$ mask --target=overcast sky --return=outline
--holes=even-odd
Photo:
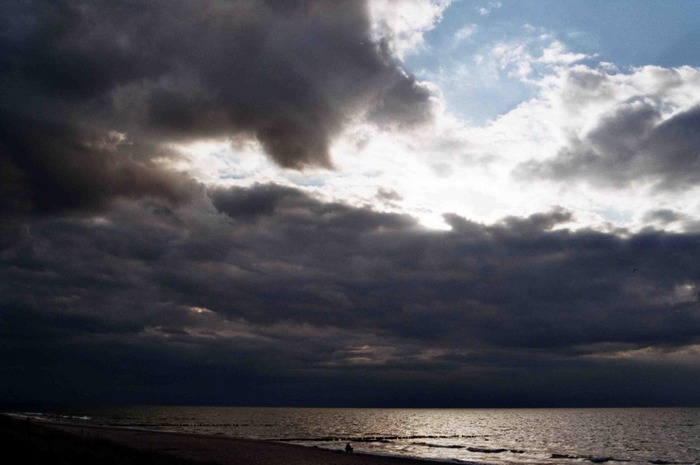
[[[147,2],[0,0],[0,361],[0,398],[6,402],[69,402],[181,404],[454,407],[515,406],[700,405],[700,2],[676,0],[498,1],[468,0],[155,0]]]

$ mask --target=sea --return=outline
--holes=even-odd
[[[402,456],[435,460],[441,462],[504,465],[548,464],[559,465],[624,462],[631,465],[644,464],[667,465],[700,464],[700,408],[548,409],[390,409],[278,408],[135,406],[91,407],[64,406],[48,408],[17,410],[7,413],[42,420],[80,424],[260,439],[338,450],[351,443],[356,453]]]

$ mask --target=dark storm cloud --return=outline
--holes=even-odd
[[[162,197],[173,201],[187,196],[194,183],[153,163],[155,159],[174,156],[163,149],[165,143],[241,134],[257,138],[272,159],[283,167],[330,166],[329,145],[348,117],[368,111],[374,119],[412,124],[429,117],[428,93],[410,76],[406,75],[370,37],[370,26],[365,2],[352,0],[336,1],[303,0],[288,2],[257,0],[236,0],[120,2],[39,0],[24,2],[3,1],[0,40],[0,180],[4,189],[0,209],[5,214],[80,209],[103,205],[116,198]]]
[[[307,208],[314,202],[307,196],[296,189],[272,184],[257,186],[253,189],[238,188],[214,190],[211,195],[214,206],[220,211],[233,218],[253,218],[263,215],[272,215],[281,208],[291,208],[295,206]]]
[[[22,209],[31,209],[39,213],[92,208],[100,206],[112,198],[120,197],[135,198],[149,196],[159,196],[177,203],[188,197],[195,183],[182,175],[167,172],[145,162],[131,158],[129,145],[121,143],[121,135],[115,132],[108,133],[102,136],[60,123],[47,123],[26,119],[16,118],[1,121],[0,137],[3,143],[2,152],[9,160],[4,160],[6,169],[0,173],[2,181],[7,183],[8,194],[7,201],[16,204],[25,203]],[[5,207],[10,213],[14,209],[12,204]]]
[[[676,227],[683,231],[690,232],[696,232],[700,231],[700,221],[696,219],[692,216],[687,214],[669,209],[657,209],[646,212],[643,219],[647,225],[671,226]]]
[[[572,139],[567,147],[563,148],[554,159],[542,162],[532,161],[520,166],[519,174],[528,177],[550,178],[556,180],[580,179],[608,187],[624,188],[637,181],[650,182],[658,190],[678,190],[696,185],[700,179],[700,107],[693,107],[664,120],[656,105],[643,101],[634,100],[617,107],[615,111],[600,120],[598,125],[581,138]]]
[[[120,202],[98,221],[90,217],[35,218],[20,242],[0,253],[1,348],[5,398],[50,397],[76,401],[78,391],[103,400],[155,401],[165,382],[172,402],[435,405],[607,405],[624,402],[640,383],[649,389],[638,403],[697,402],[697,365],[693,363],[692,346],[700,342],[698,299],[700,235],[649,230],[625,235],[561,229],[572,216],[562,209],[484,226],[453,214],[446,217],[452,231],[428,231],[410,217],[321,201],[302,191],[275,185],[257,185],[250,188],[218,189],[177,208],[161,200]],[[51,394],[34,382],[38,376],[58,386]],[[611,393],[605,380],[616,373],[616,391]],[[678,379],[671,388],[657,380]]]

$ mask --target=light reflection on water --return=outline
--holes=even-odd
[[[52,411],[67,421],[214,435],[279,440],[308,446],[341,449],[351,441],[357,452],[402,455],[452,461],[457,460],[497,464],[562,464],[615,462],[669,464],[700,464],[700,409],[383,409],[334,409],[195,407],[139,407],[64,408]]]

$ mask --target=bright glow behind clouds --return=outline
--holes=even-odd
[[[186,161],[182,167],[207,184],[244,186],[270,182],[301,187],[322,198],[357,205],[368,205],[377,210],[406,212],[419,218],[426,226],[443,227],[442,214],[455,213],[476,221],[489,223],[510,215],[527,215],[560,206],[573,212],[576,224],[567,226],[606,228],[615,227],[642,228],[650,210],[669,208],[694,218],[700,210],[696,188],[671,191],[652,190],[652,180],[642,179],[624,187],[596,185],[585,179],[562,182],[525,176],[523,165],[555,159],[576,138],[585,137],[611,115],[633,101],[645,102],[659,112],[662,122],[700,104],[700,70],[689,66],[673,69],[656,66],[621,68],[594,55],[570,50],[564,40],[536,25],[522,24],[520,38],[491,38],[478,46],[479,53],[462,59],[469,68],[423,70],[420,74],[434,94],[435,121],[413,128],[380,128],[358,116],[333,143],[332,155],[336,170],[311,169],[301,172],[281,169],[266,159],[258,143],[245,140],[203,142],[180,148]],[[381,0],[370,3],[376,36],[387,40],[393,53],[401,60],[409,53],[429,54],[435,52],[423,40],[427,30],[441,27],[439,21],[450,1]],[[480,85],[475,76],[492,76],[495,85],[528,90],[530,96],[501,115],[481,125],[470,124],[453,113],[445,90],[463,80],[471,86]],[[456,31],[455,42],[478,40],[479,24],[467,23]],[[667,224],[668,229],[678,228],[679,224]],[[479,8],[496,8],[490,3]]]

